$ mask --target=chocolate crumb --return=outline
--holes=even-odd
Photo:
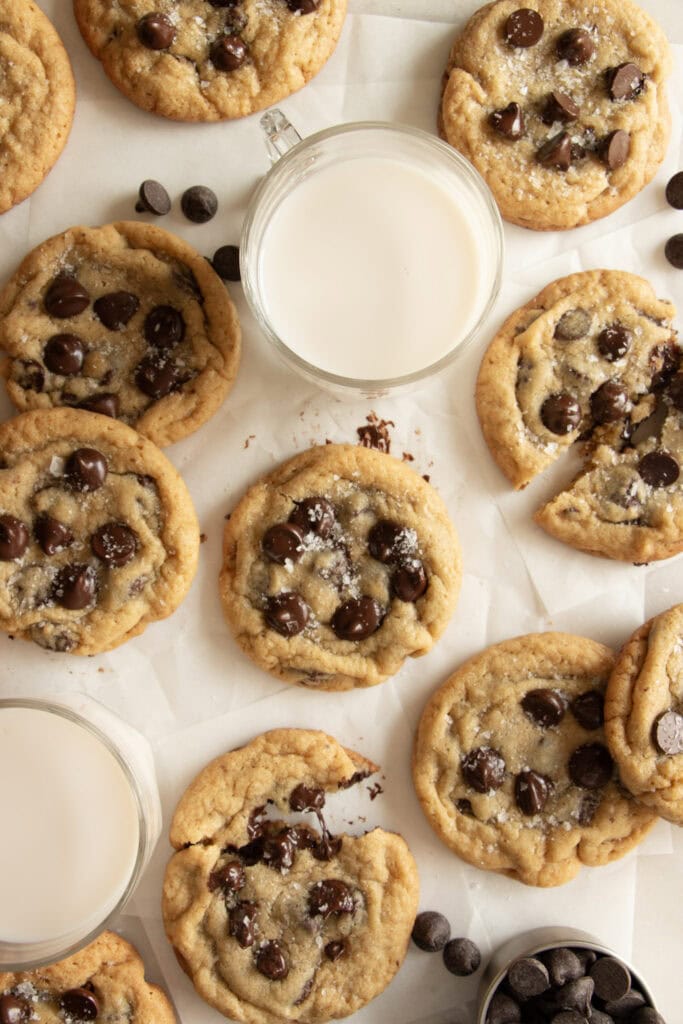
[[[358,427],[356,431],[359,438],[358,443],[362,446],[380,451],[388,454],[390,451],[391,441],[388,428],[395,427],[394,421],[380,419],[373,410],[366,418],[367,424],[362,426]]]
[[[404,451],[402,454],[402,461],[407,462],[413,462],[414,460],[414,456],[410,453]]]
[[[243,448],[245,449],[249,448],[251,440],[255,439],[256,434],[250,434],[245,440],[243,443]]]
[[[373,785],[366,787],[370,795],[370,799],[374,801],[376,798],[378,796],[384,792],[383,788],[379,782],[373,783]]]
[[[202,532],[200,535],[200,543],[202,544],[206,542],[207,538],[207,534]]]
[[[430,475],[431,474],[423,474],[422,477],[427,483],[429,483],[431,478]]]

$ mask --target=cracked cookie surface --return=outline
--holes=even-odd
[[[162,988],[145,981],[144,965],[136,949],[114,932],[106,931],[86,947],[62,961],[28,971],[9,973],[0,972],[0,1018],[3,1022],[28,1021],[50,1024],[54,1022],[96,1020],[114,1024],[174,1024],[176,1019],[169,1001]]]
[[[220,585],[224,613],[241,647],[256,663],[278,677],[319,689],[338,690],[377,684],[398,670],[406,657],[425,654],[446,627],[456,603],[462,577],[458,539],[442,500],[428,483],[393,457],[359,446],[325,445],[294,456],[250,489],[232,513],[224,532],[224,556]]]
[[[333,52],[341,32],[346,11],[346,0],[155,0],[74,0],[74,10],[81,34],[113,83],[133,102],[144,109],[171,119],[193,121],[214,121],[245,116],[277,102],[304,86],[321,68]]]
[[[92,413],[63,409],[25,413],[0,426],[0,628],[9,634],[31,640],[48,649],[86,655],[107,651],[143,631],[149,623],[172,614],[185,596],[196,571],[199,543],[198,525],[190,496],[176,469],[154,445],[125,425]]]
[[[195,778],[179,802],[172,821],[170,839],[177,852],[171,858],[165,875],[162,908],[168,938],[201,997],[230,1019],[255,1024],[275,1024],[288,1020],[314,1024],[353,1013],[381,992],[394,976],[404,958],[417,907],[418,880],[415,862],[402,837],[377,828],[358,836],[330,836],[321,815],[326,796],[374,774],[378,767],[360,755],[344,748],[325,732],[285,728],[263,734],[249,744],[215,759]],[[311,822],[312,814],[318,818],[320,833]]]
[[[413,772],[417,794],[428,820],[441,839],[460,857],[477,867],[499,872],[531,885],[550,886],[562,884],[574,877],[583,865],[598,866],[623,856],[644,837],[657,818],[623,790],[607,747],[603,727],[603,704],[606,682],[615,659],[609,649],[590,640],[568,634],[548,633],[519,637],[488,648],[458,669],[433,696],[423,712],[414,747]]]
[[[608,685],[605,709],[605,729],[609,746],[618,766],[623,782],[640,802],[668,820],[680,825],[683,821],[683,605],[676,605],[650,620],[637,630],[620,651]]]
[[[515,0],[498,0],[477,10],[453,45],[445,75],[440,114],[440,134],[472,162],[490,186],[504,218],[527,228],[546,230],[567,229],[605,216],[634,196],[651,180],[665,154],[671,124],[664,87],[672,62],[666,38],[654,20],[630,0],[531,0],[523,6]]]
[[[683,549],[683,481],[679,470],[683,460],[683,375],[679,371],[681,352],[673,325],[675,310],[670,302],[658,299],[646,280],[623,271],[593,270],[558,279],[509,317],[490,345],[481,364],[476,387],[477,412],[484,436],[495,461],[517,489],[523,487],[580,439],[586,442],[584,467],[572,483],[536,512],[536,522],[552,536],[589,553],[637,563],[669,557]]]
[[[0,110],[0,213],[5,212],[31,194],[40,184],[57,160],[67,141],[72,122],[75,105],[75,82],[67,53],[54,27],[33,0],[5,0],[2,6],[2,23],[0,27],[0,93],[3,101]]]
[[[181,239],[153,225],[131,222],[121,222],[97,228],[76,227],[48,240],[29,253],[0,294],[0,348],[5,354],[3,369],[10,398],[19,410],[65,406],[78,407],[120,419],[163,447],[192,433],[213,415],[233,385],[240,359],[241,337],[236,311],[225,287],[204,258]]]

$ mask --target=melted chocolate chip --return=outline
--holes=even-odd
[[[132,293],[123,290],[106,294],[98,298],[93,305],[93,309],[97,317],[109,330],[118,331],[125,327],[138,309],[140,304],[138,297]]]
[[[119,568],[124,566],[133,559],[137,550],[138,540],[136,533],[125,524],[117,522],[109,522],[102,526],[92,535],[91,542],[93,553],[110,568]]]
[[[15,361],[12,376],[23,390],[32,390],[40,393],[43,391],[45,380],[45,374],[40,364],[32,360],[21,360]]]
[[[467,938],[462,937],[453,939],[447,942],[443,950],[443,961],[446,968],[450,973],[460,977],[469,976],[477,971],[481,963],[481,953],[476,944]]]
[[[550,395],[541,406],[540,415],[541,420],[548,430],[557,435],[566,435],[577,429],[581,421],[581,411],[577,400],[570,394],[564,392]]]
[[[428,587],[428,580],[423,564],[417,560],[412,560],[409,564],[398,568],[391,577],[391,590],[394,596],[405,602],[415,602],[425,593]]]
[[[653,726],[653,739],[658,749],[662,754],[671,756],[683,753],[683,716],[675,711],[668,710],[657,717]]]
[[[2,514],[0,518],[0,561],[12,561],[21,558],[27,549],[29,541],[29,530],[22,521],[10,514]]]
[[[208,887],[211,892],[219,889],[225,892],[236,892],[243,888],[246,883],[246,875],[242,863],[236,860],[232,860],[225,863],[210,873],[208,880]]]
[[[41,548],[46,555],[51,556],[65,549],[73,543],[74,536],[71,530],[64,524],[55,518],[47,514],[43,514],[37,520],[34,526],[34,533]]]
[[[565,171],[572,165],[572,139],[566,132],[561,132],[550,138],[540,146],[536,153],[536,158],[538,162],[547,167]]]
[[[30,1019],[32,1011],[30,1007],[24,1000],[20,999],[10,993],[0,996],[0,1024],[23,1024]]]
[[[550,986],[550,981],[548,971],[544,964],[538,959],[531,957],[526,957],[515,961],[508,970],[508,982],[513,993],[520,998],[526,1000],[545,992]]]
[[[289,637],[297,635],[303,631],[309,619],[309,608],[303,598],[295,592],[283,592],[268,598],[264,612],[264,616],[269,627],[284,636]]]
[[[521,702],[522,709],[536,723],[543,728],[548,728],[559,724],[565,714],[566,706],[566,700],[557,692],[548,688],[538,688],[527,692]]]
[[[262,550],[270,560],[279,564],[284,564],[288,561],[297,562],[303,554],[303,542],[304,538],[302,530],[295,523],[287,522],[285,523],[278,523],[269,528],[264,535],[261,542]]]
[[[678,479],[680,471],[678,463],[674,457],[664,450],[655,450],[644,455],[638,464],[638,471],[642,479],[649,485],[655,488],[668,486],[672,484]]]
[[[513,47],[527,48],[537,44],[543,35],[544,25],[542,17],[536,11],[526,8],[521,8],[511,13],[506,20],[503,29],[503,36],[507,44]]]
[[[521,106],[517,102],[512,102],[504,108],[497,109],[491,112],[488,119],[489,123],[494,130],[504,137],[512,140],[516,140],[522,137],[525,131],[525,122]]]
[[[285,0],[290,11],[294,13],[302,16],[314,13],[319,7],[321,0]]]
[[[81,610],[89,606],[96,597],[97,583],[95,572],[92,567],[82,564],[68,564],[59,571],[52,584],[52,598],[63,607],[72,610]]]
[[[556,54],[560,60],[565,60],[572,66],[582,65],[588,62],[595,51],[595,45],[589,32],[580,28],[575,28],[566,31],[558,38],[556,46]]]
[[[144,357],[138,365],[135,374],[135,382],[138,388],[145,394],[155,400],[161,399],[177,388],[182,381],[176,364],[156,351]]]
[[[645,74],[633,62],[625,62],[615,67],[609,68],[605,71],[608,91],[612,100],[630,100],[636,98],[643,89],[645,81]]]
[[[82,987],[72,989],[63,993],[60,999],[60,1006],[64,1013],[80,1021],[96,1020],[100,1011],[99,1003],[94,993],[88,988]]]
[[[337,960],[346,953],[346,948],[344,940],[333,940],[325,945],[324,952],[327,959],[333,962]]]
[[[592,790],[604,787],[612,778],[614,765],[612,758],[607,748],[602,743],[590,743],[577,747],[570,756],[568,767],[569,775],[572,781],[578,786]]]
[[[253,945],[255,938],[255,924],[257,912],[257,903],[250,901],[239,901],[229,912],[229,918],[228,929],[229,935],[236,939],[241,948],[247,948]]]
[[[590,397],[591,414],[594,422],[600,425],[618,421],[624,417],[631,407],[627,390],[616,380],[607,380]]]
[[[354,913],[354,901],[352,891],[346,883],[338,879],[324,879],[311,886],[308,896],[308,911],[311,916],[319,915],[325,920],[333,914],[341,914]]]
[[[615,361],[623,357],[629,349],[632,342],[632,332],[621,323],[616,322],[604,328],[598,336],[597,341],[598,350],[603,357],[610,361]]]
[[[668,182],[665,191],[666,199],[670,206],[676,209],[683,209],[683,171],[675,174]]]
[[[401,548],[406,544],[406,528],[397,523],[389,520],[380,520],[372,528],[368,536],[368,548],[372,557],[385,564],[395,563],[401,559],[402,555]]]
[[[305,534],[311,532],[325,540],[330,534],[336,519],[333,505],[325,497],[317,496],[308,498],[296,503],[296,506],[289,518],[289,521],[299,527]]]
[[[181,197],[181,209],[186,218],[195,223],[206,223],[217,213],[218,201],[214,191],[205,186],[198,185],[188,188]]]
[[[586,730],[593,731],[601,727],[604,721],[604,697],[599,691],[591,690],[579,695],[572,701],[570,706],[572,714],[581,726]]]
[[[74,451],[67,459],[64,470],[64,481],[71,490],[85,493],[97,490],[104,484],[108,471],[107,461],[100,451],[90,448],[81,448]]]
[[[585,337],[591,329],[592,321],[592,315],[586,310],[580,307],[573,309],[567,310],[561,317],[557,323],[554,332],[554,338],[563,341],[570,341]]]
[[[117,394],[107,393],[96,394],[78,403],[77,407],[84,410],[113,418],[117,417],[119,409],[119,400]]]
[[[683,374],[678,374],[672,378],[668,386],[668,395],[674,407],[679,411],[683,412]]]
[[[147,179],[140,184],[139,191],[139,198],[136,207],[136,212],[147,212],[159,216],[167,214],[171,208],[171,201],[168,192],[162,184],[155,180],[151,179]]]
[[[138,22],[136,28],[139,41],[148,49],[157,51],[169,48],[175,40],[175,29],[169,18],[163,13],[152,12],[143,16]]]
[[[351,598],[336,609],[330,624],[333,631],[341,640],[358,641],[366,639],[380,628],[384,616],[381,608],[373,598],[365,595],[359,598]]]
[[[624,165],[630,153],[631,143],[631,138],[629,133],[620,129],[610,133],[602,139],[597,147],[597,153],[600,158],[607,166],[611,170],[615,170]]]
[[[261,946],[256,955],[256,967],[259,972],[270,980],[276,981],[284,979],[289,974],[289,968],[281,944],[276,940],[269,940]]]
[[[653,391],[666,387],[670,379],[676,372],[680,366],[681,353],[673,339],[651,348],[648,362],[653,374],[651,384]]]
[[[46,293],[44,301],[45,310],[50,316],[60,319],[70,318],[79,314],[89,305],[90,299],[88,292],[74,277],[64,274],[60,274],[53,280]]]
[[[432,952],[443,950],[450,938],[451,932],[450,924],[445,916],[439,912],[433,911],[423,911],[416,916],[411,935],[414,943],[423,951]]]
[[[218,248],[214,253],[211,264],[215,272],[220,276],[222,280],[237,282],[241,280],[241,275],[239,259],[239,247],[235,245],[227,244]]]
[[[571,122],[577,119],[580,114],[580,109],[571,97],[564,93],[559,91],[553,91],[548,96],[543,109],[542,119],[545,124],[550,125],[557,121],[566,122]]]
[[[505,775],[505,762],[500,752],[488,747],[479,747],[472,750],[461,758],[461,769],[463,777],[466,783],[477,792],[484,794],[492,792],[500,788],[504,781]]]
[[[666,243],[664,251],[666,258],[671,265],[677,269],[683,269],[683,233],[678,233],[669,238]]]
[[[631,987],[631,975],[625,965],[613,957],[605,956],[597,960],[590,970],[590,976],[594,983],[594,995],[605,1002],[619,999],[628,993]]]
[[[144,331],[146,341],[151,345],[157,348],[163,349],[172,347],[182,341],[185,334],[185,323],[182,313],[170,305],[160,305],[153,308],[145,318]]]
[[[293,864],[298,843],[296,830],[292,829],[286,829],[274,835],[266,838],[263,845],[263,861],[279,871],[288,870]]]
[[[289,798],[289,805],[292,811],[301,812],[319,810],[325,805],[325,790],[320,787],[310,787],[302,783],[293,788]]]
[[[48,370],[56,374],[67,376],[78,374],[82,369],[85,353],[85,348],[81,340],[75,335],[67,333],[61,333],[52,336],[46,343],[43,353],[43,359]]]
[[[538,814],[543,810],[551,791],[551,784],[546,777],[532,770],[528,770],[517,774],[515,781],[515,802],[524,815],[531,816]]]

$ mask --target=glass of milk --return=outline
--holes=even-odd
[[[2,837],[0,844],[0,971],[27,969],[61,959],[93,940],[122,910],[147,863],[160,833],[161,811],[151,751],[145,739],[97,702],[78,694],[53,702],[21,698],[0,700],[0,817]]]
[[[310,380],[340,394],[375,396],[422,382],[451,363],[479,334],[499,291],[503,256],[503,233],[500,215],[488,187],[470,163],[440,139],[414,128],[379,122],[356,122],[325,130],[303,140],[277,108],[261,117],[273,166],[252,196],[243,227],[240,251],[241,275],[247,300],[263,332],[287,363]]]

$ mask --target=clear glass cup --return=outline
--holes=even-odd
[[[480,334],[500,289],[503,260],[503,229],[499,212],[488,186],[469,162],[454,149],[436,137],[415,128],[382,122],[355,122],[324,130],[303,140],[281,111],[274,109],[261,117],[268,153],[273,164],[252,195],[243,226],[240,247],[241,276],[246,299],[263,333],[281,358],[306,379],[340,396],[373,398],[398,390],[413,389],[452,363]],[[272,323],[264,293],[262,258],[264,236],[278,207],[300,185],[333,165],[360,157],[389,158],[425,174],[452,197],[454,204],[467,210],[467,217],[477,224],[477,241],[482,278],[477,304],[464,335],[454,324],[453,345],[441,357],[408,373],[396,376],[345,376],[328,370],[301,356],[279,335]]]
[[[23,743],[27,725],[48,730],[40,736],[49,736],[55,728],[56,750],[62,751],[62,742],[70,742],[70,750],[78,746],[74,761],[82,748],[88,751],[87,765],[96,769],[98,761],[106,766],[105,777],[116,779],[121,797],[130,811],[126,819],[136,824],[137,850],[131,829],[130,854],[126,856],[112,892],[97,904],[88,915],[79,914],[79,920],[65,921],[58,934],[52,926],[47,937],[17,940],[1,933],[9,926],[0,913],[0,971],[26,970],[62,959],[91,942],[119,915],[130,898],[152,854],[161,830],[161,808],[151,748],[144,737],[98,702],[84,695],[69,695],[51,700],[14,698],[0,699],[0,742],[11,743],[13,729],[19,746]],[[53,857],[63,871],[64,891],[80,882],[61,853],[65,853],[68,843],[61,847],[59,834],[55,834],[51,844],[45,843],[44,858]],[[20,828],[31,837],[31,807],[25,807],[22,822],[3,820],[3,844],[11,843],[14,829]],[[4,715],[6,711],[18,711],[57,719],[41,725],[22,713],[17,727],[17,716]],[[30,750],[34,771],[40,771],[40,754]],[[108,807],[109,792],[101,792],[103,807]],[[3,777],[2,786],[12,787],[12,780]],[[63,779],[73,783],[65,766]],[[46,791],[53,783],[52,779],[45,778]],[[87,817],[90,807],[82,806],[82,814]],[[63,909],[60,905],[55,917],[61,919]],[[16,772],[21,772],[21,764],[16,764]],[[17,892],[23,882],[17,879]],[[4,859],[0,849],[0,866]]]

